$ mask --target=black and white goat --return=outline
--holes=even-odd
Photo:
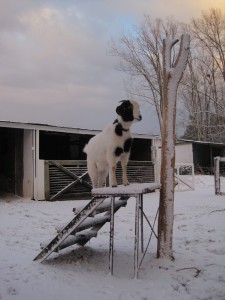
[[[123,185],[129,185],[127,174],[127,165],[129,158],[132,141],[130,130],[130,128],[133,122],[142,120],[139,105],[135,100],[122,100],[120,105],[115,109],[118,116],[114,123],[110,124],[101,132],[89,140],[89,143],[85,146],[84,151],[87,155],[87,160],[88,172],[91,179],[93,188],[102,187],[109,172],[109,185],[116,188],[117,184],[115,172],[118,161],[121,161]]]

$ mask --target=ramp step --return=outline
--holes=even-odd
[[[76,232],[77,232],[99,224],[98,222],[102,223],[101,222],[100,219],[96,219],[100,217],[99,216],[95,216],[94,219],[92,218],[87,218],[76,230]],[[111,204],[110,199],[106,199],[91,215],[92,216],[96,211],[96,214],[99,214],[110,210],[110,208]],[[115,206],[114,207],[116,212],[120,207],[123,207],[127,205],[127,200],[116,200],[115,202]],[[58,233],[65,227],[67,223],[65,223],[55,227],[55,228]],[[108,221],[108,216],[105,221],[106,222],[110,221],[110,218]],[[79,210],[79,213],[82,209],[82,208],[78,208]],[[91,221],[91,220],[93,220],[93,224]],[[87,228],[83,228],[83,226],[85,227]],[[77,214],[78,212],[78,211],[76,212]],[[88,225],[91,224],[91,226]],[[75,233],[71,233],[74,234],[76,234]]]
[[[97,216],[94,218],[88,217],[82,224],[77,227],[76,232],[78,232],[89,228],[94,226],[99,225],[102,223],[105,223],[110,221],[110,215],[106,215],[108,216]]]
[[[102,216],[97,216],[93,218],[91,217],[87,217],[87,219],[80,224],[71,234],[76,234],[76,233],[84,230],[94,226],[98,225],[102,223],[105,223],[110,221],[110,215],[104,215]],[[60,227],[56,227],[57,232],[59,232],[61,231],[63,227],[62,226]]]
[[[34,261],[38,260],[43,261],[68,237],[91,213],[106,199],[104,198],[98,198],[94,197],[84,208],[84,209],[73,218],[57,235],[34,259]]]
[[[87,230],[75,235],[71,235],[66,238],[54,251],[57,252],[72,245],[77,244],[82,245],[83,243],[87,243],[90,239],[97,236],[97,232],[93,230]],[[48,244],[49,243],[41,243],[41,249],[44,249]]]
[[[54,239],[50,243],[41,245],[42,250],[34,259],[34,261],[38,260],[42,262],[53,252],[64,248],[77,243],[83,247],[92,237],[96,237],[98,232],[103,226],[105,223],[110,221],[110,207],[111,203],[110,199],[103,204],[104,198],[100,198],[94,197],[83,209],[78,212],[70,222],[63,227],[57,229],[58,233]],[[121,206],[126,206],[129,196],[124,196],[116,201],[114,209],[114,213],[118,211]],[[103,215],[99,215],[95,216],[97,210],[98,214],[105,212],[107,212]],[[93,228],[89,230],[85,230],[91,227]],[[79,234],[76,232],[83,232]]]
[[[111,203],[111,199],[109,198],[102,203],[102,204],[98,206],[94,212],[92,213],[93,217],[95,214],[99,214],[110,210]],[[127,198],[126,200],[122,199],[119,199],[115,201],[115,209],[121,207],[126,206],[127,202]],[[79,208],[74,208],[73,211],[76,215],[77,214],[82,210],[82,207],[77,207]]]
[[[103,227],[105,223],[101,223],[101,224],[96,225],[92,227],[91,231],[96,232],[96,234],[97,234],[99,230]],[[119,201],[124,201],[125,204],[122,206],[126,206],[127,202],[127,199],[128,201],[129,197],[121,197]],[[114,214],[119,210],[121,206],[118,206],[114,208]],[[111,216],[111,213],[109,209],[104,215],[107,216]],[[83,246],[90,240],[85,241],[87,242],[82,242],[82,244],[80,243],[81,246]]]

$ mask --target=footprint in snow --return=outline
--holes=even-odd
[[[13,295],[14,295],[18,294],[15,288],[11,287],[10,287],[7,289],[8,293],[8,294]]]

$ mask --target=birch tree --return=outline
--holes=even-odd
[[[191,26],[191,33],[198,41],[201,46],[205,48],[214,60],[217,65],[218,69],[219,69],[224,81],[225,81],[225,16],[220,10],[212,8],[208,11],[203,11],[201,17],[192,19]]]
[[[218,69],[217,65],[212,57],[207,52],[207,55],[202,52],[198,54],[198,58],[193,59],[193,52],[189,60],[183,80],[181,92],[180,95],[182,99],[189,116],[189,123],[184,134],[184,138],[212,142],[220,142],[225,141],[225,86]]]
[[[187,34],[182,34],[181,39],[179,53],[173,65],[171,55],[173,48],[178,41],[173,39],[166,38],[163,42],[163,106],[162,149],[161,172],[161,179],[160,202],[159,209],[158,232],[158,241],[157,256],[162,257],[173,258],[172,240],[173,236],[174,201],[174,182],[175,150],[175,134],[176,112],[176,102],[178,85],[182,77],[183,72],[185,69],[188,57],[190,42],[190,36]]]
[[[225,142],[225,86],[224,82],[225,78],[225,16],[220,10],[211,9],[202,13],[201,17],[193,19],[189,27],[189,31],[192,36],[192,51],[185,74],[181,83],[181,97],[184,101],[184,105],[189,115],[189,123],[183,137],[185,138],[211,142]]]
[[[163,95],[162,86],[163,79],[162,78],[163,71],[162,60],[163,39],[168,37],[173,39],[177,32],[177,23],[173,20],[168,18],[166,22],[160,19],[151,20],[150,16],[145,16],[144,21],[136,30],[131,33],[123,34],[117,42],[113,41],[111,47],[111,54],[120,57],[120,62],[119,69],[127,73],[132,78],[135,80],[135,85],[136,89],[129,90],[130,93],[138,95],[141,99],[147,102],[154,107],[158,118],[160,130],[161,132],[162,122],[162,99]],[[175,51],[171,59],[173,60],[175,56]]]

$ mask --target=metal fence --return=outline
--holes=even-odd
[[[86,174],[80,181],[79,179],[83,174],[87,173],[87,169],[87,165],[86,161],[76,160],[67,160],[63,161],[45,161],[45,196],[46,200],[53,200],[67,198],[78,198],[82,199],[83,198],[90,197],[91,193],[91,184],[90,177]],[[129,161],[127,168],[128,179],[130,183],[155,182],[154,169],[154,164],[150,161]],[[120,164],[117,165],[116,175],[118,184],[122,184],[122,169]]]
[[[175,166],[175,176],[176,190],[182,191],[189,190],[194,190],[195,186],[194,171],[194,165],[191,163],[177,163]]]

